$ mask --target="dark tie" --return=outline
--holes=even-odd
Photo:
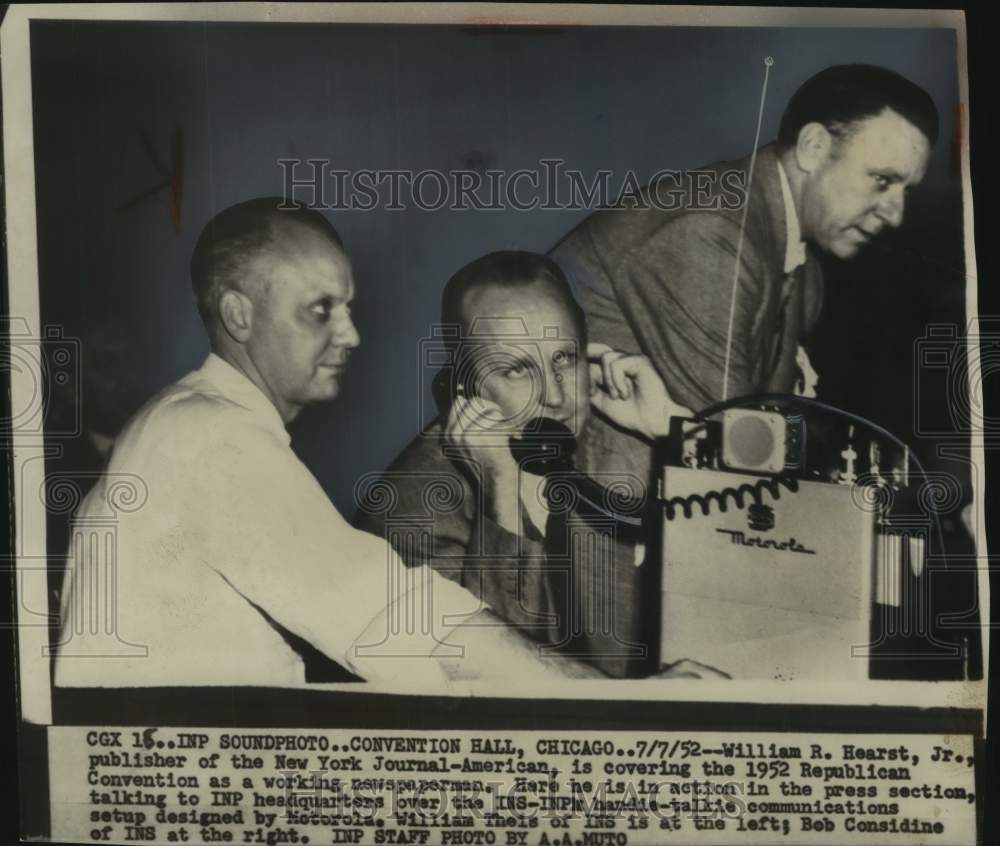
[[[555,611],[558,616],[556,644],[568,644],[572,630],[573,592],[568,531],[568,514],[567,501],[563,494],[567,493],[566,488],[550,479],[544,485],[544,494],[548,509],[543,546],[546,560],[545,564]]]
[[[803,295],[804,265],[800,265],[784,276],[779,308],[774,331],[775,339],[769,370],[768,390],[784,393],[791,393],[798,376],[795,354],[802,334],[803,319],[802,312]]]
[[[659,601],[659,591],[637,591],[635,581],[648,577],[650,568],[638,568],[617,559],[634,556],[634,545],[615,539],[621,533],[605,519],[596,522],[571,506],[574,500],[566,485],[557,478],[546,483],[545,494],[549,509],[544,547],[553,604],[558,615],[557,638],[551,654],[588,660],[612,676],[637,676],[647,672],[649,650],[631,624],[653,619],[646,600]]]

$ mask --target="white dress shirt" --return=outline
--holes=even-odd
[[[75,517],[74,543],[63,591],[63,629],[57,654],[55,683],[68,686],[285,685],[304,683],[304,665],[270,621],[308,641],[322,652],[370,681],[400,680],[407,673],[444,679],[435,660],[399,660],[413,653],[413,638],[400,646],[411,626],[398,620],[431,596],[435,607],[434,636],[446,637],[442,614],[468,614],[479,605],[465,590],[426,567],[407,569],[383,540],[350,527],[332,504],[317,481],[289,447],[289,435],[275,407],[249,379],[219,357],[211,354],[203,366],[163,391],[140,411],[118,438],[106,474],[85,499]],[[125,511],[112,509],[116,485],[145,487],[146,502]],[[416,637],[429,649],[428,625],[416,625]],[[384,611],[402,634],[387,639]],[[355,646],[383,643],[384,649],[375,647],[361,660]]]
[[[786,221],[786,246],[784,264],[784,272],[789,275],[797,268],[806,263],[806,246],[801,234],[801,228],[790,187],[783,165],[779,159],[778,169]]]
[[[520,491],[521,503],[528,518],[539,535],[544,537],[550,511],[545,491],[546,480],[542,477],[526,472],[520,471]]]

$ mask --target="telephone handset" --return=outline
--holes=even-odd
[[[519,435],[511,437],[509,442],[511,454],[521,469],[532,474],[553,479],[572,488],[577,496],[573,511],[579,516],[604,521],[610,519],[614,521],[621,540],[643,541],[642,528],[643,503],[620,495],[602,486],[595,480],[576,469],[572,461],[578,445],[575,436],[563,423],[548,417],[539,417],[529,420]]]
[[[431,382],[431,392],[440,415],[446,417],[456,398],[461,397],[471,398],[475,396],[474,381],[466,385],[466,381],[461,379],[455,368],[451,366],[441,367]]]

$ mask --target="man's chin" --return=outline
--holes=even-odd
[[[848,242],[844,241],[837,241],[827,251],[840,260],[850,260],[856,257],[861,249],[862,243],[853,241]]]
[[[338,375],[320,384],[315,386],[311,392],[312,398],[312,402],[326,402],[334,399],[340,394],[340,380]]]

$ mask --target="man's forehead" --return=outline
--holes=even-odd
[[[574,348],[578,345],[579,339],[563,326],[544,327],[540,332],[527,331],[511,332],[504,331],[507,327],[502,325],[496,326],[500,331],[489,331],[484,324],[474,326],[472,331],[466,333],[465,340],[472,346],[485,348],[492,346],[500,346],[512,349],[538,350],[543,348],[552,350]]]
[[[527,323],[523,316],[507,314],[472,314],[466,313],[467,333],[470,337],[496,337],[516,339],[521,338],[528,338],[530,334]]]
[[[863,156],[884,167],[905,168],[910,171],[922,171],[930,152],[930,142],[919,128],[895,111],[885,107],[881,113],[859,121],[848,142],[854,154]]]
[[[287,224],[275,232],[273,242],[262,258],[269,265],[270,275],[280,277],[285,284],[292,283],[297,290],[303,293],[312,293],[318,296],[328,295],[336,298],[351,299],[354,293],[353,275],[350,261],[341,247],[325,234],[300,225],[296,227]]]
[[[469,291],[462,302],[462,314],[467,337],[495,337],[507,340],[544,340],[553,341],[576,335],[576,322],[569,303],[559,294],[544,284],[506,287],[486,286]]]
[[[335,254],[346,260],[346,256],[341,245],[337,243],[332,234],[317,227],[295,220],[279,220],[273,225],[272,234],[272,244],[276,250],[282,250],[297,254],[308,253],[327,254]]]

